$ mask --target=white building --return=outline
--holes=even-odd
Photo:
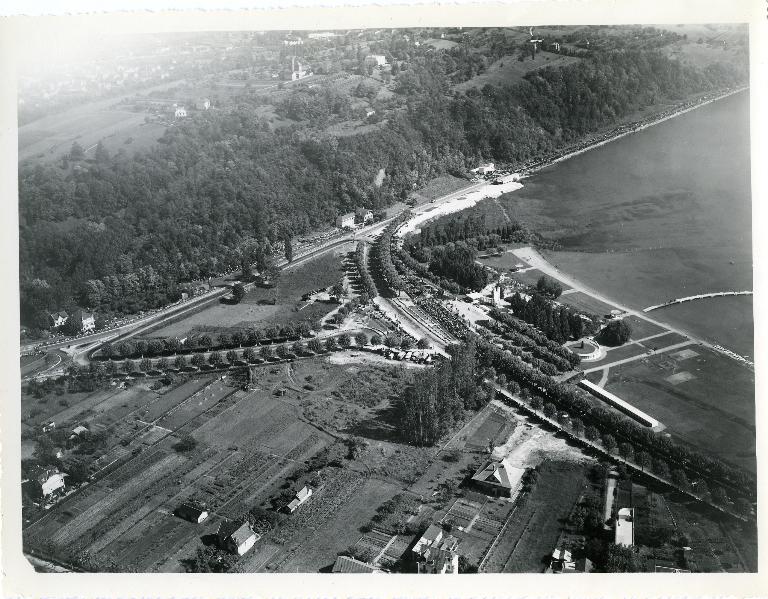
[[[633,525],[634,515],[634,508],[621,508],[618,512],[615,527],[615,544],[629,547],[634,545],[634,529]]]
[[[221,523],[217,532],[217,539],[220,547],[225,550],[238,555],[242,555],[249,551],[260,537],[253,530],[247,522],[242,523],[231,521],[225,521]]]
[[[355,213],[348,213],[343,215],[338,216],[336,220],[336,227],[344,229],[350,229],[354,228],[355,222]]]
[[[472,173],[480,174],[482,175],[489,174],[495,172],[495,163],[485,163],[476,168],[471,170]]]
[[[43,497],[48,497],[58,490],[65,488],[64,474],[54,467],[43,470],[36,476],[36,482],[40,485]]]
[[[200,98],[196,103],[196,109],[201,110],[207,110],[210,108],[211,104],[210,105],[210,100],[206,98]]]
[[[187,112],[185,108],[182,106],[177,106],[175,109],[174,114],[174,118],[183,118],[187,116]]]
[[[304,486],[301,490],[296,493],[293,499],[286,507],[286,511],[289,513],[293,513],[304,503],[312,496],[312,489],[306,486]]]
[[[460,540],[450,535],[444,536],[443,529],[432,523],[414,546],[413,551],[416,555],[418,573],[427,574],[459,574],[459,554],[456,550]]]
[[[360,219],[364,223],[368,223],[373,221],[373,211],[363,208],[358,208],[356,211],[356,217]]]
[[[376,66],[385,66],[387,63],[385,55],[368,55],[365,60],[368,62],[372,63]]]

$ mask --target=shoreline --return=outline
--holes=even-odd
[[[531,266],[579,291],[636,317],[671,331],[679,333],[694,342],[741,363],[754,371],[754,362],[739,354],[714,342],[708,341],[691,333],[687,330],[679,326],[674,326],[666,322],[649,317],[641,309],[637,309],[627,306],[623,302],[615,300],[556,267],[542,252],[531,246],[514,249],[513,253]]]
[[[686,101],[669,110],[658,113],[645,119],[622,125],[602,135],[595,141],[584,140],[576,144],[576,149],[571,150],[565,149],[565,154],[528,165],[524,165],[520,167],[521,174],[524,178],[551,166],[605,145],[617,140],[677,117],[712,103],[745,91],[749,89],[749,84],[738,88],[719,92],[712,96],[707,94],[694,101]],[[580,143],[587,143],[579,148]]]

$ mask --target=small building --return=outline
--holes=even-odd
[[[387,65],[387,61],[385,55],[368,55],[365,59],[366,63],[372,64],[375,66],[383,67],[383,66]]]
[[[70,438],[71,439],[85,435],[89,434],[90,430],[86,427],[82,425],[79,425],[73,429]]]
[[[298,36],[288,35],[283,41],[283,45],[288,47],[295,46],[303,45],[303,39]],[[311,33],[310,36],[311,38]]]
[[[220,548],[238,555],[242,555],[249,551],[260,537],[253,530],[247,522],[228,521],[224,521],[219,526],[217,533],[217,541]]]
[[[183,118],[187,117],[187,112],[184,106],[176,106],[174,112],[174,118]]]
[[[480,174],[482,175],[489,174],[495,172],[495,163],[485,163],[476,168],[471,170],[472,173]]]
[[[184,503],[175,510],[174,513],[177,517],[196,523],[200,523],[207,519],[209,514],[208,511],[194,505],[188,503]]]
[[[572,558],[572,552],[566,549],[555,549],[552,554],[551,558],[550,567],[553,573],[564,573],[575,572],[576,565]]]
[[[86,333],[95,330],[95,318],[93,314],[82,310],[78,310],[71,316],[77,331]]]
[[[332,570],[332,573],[349,573],[353,574],[360,573],[381,573],[382,570],[375,566],[358,560],[348,556],[338,556]]]
[[[630,547],[634,545],[634,528],[633,524],[634,516],[634,508],[621,508],[618,512],[615,525],[615,544],[623,546]]]
[[[372,211],[364,208],[357,208],[355,214],[357,219],[364,223],[368,223],[373,221],[374,216]]]
[[[198,110],[207,110],[210,108],[211,104],[209,99],[205,98],[201,98],[196,101],[195,108]]]
[[[62,326],[67,322],[68,318],[68,314],[64,311],[60,311],[56,313],[49,314],[49,320],[52,328],[58,328]]]
[[[35,475],[33,480],[39,485],[43,497],[47,497],[65,487],[65,483],[64,478],[67,474],[62,473],[55,467],[43,468]]]
[[[343,215],[338,216],[336,220],[336,227],[344,229],[350,229],[354,228],[355,222],[355,213],[348,213]]]
[[[471,479],[474,486],[484,493],[490,495],[500,497],[511,497],[519,485],[520,481],[525,473],[525,469],[513,466],[505,459],[501,460],[492,460],[478,470]]]
[[[51,421],[47,422],[47,423],[43,424],[42,429],[43,432],[48,432],[54,429],[55,429],[55,422]]]
[[[431,524],[413,547],[413,552],[419,555],[421,555],[425,549],[439,542],[443,537],[443,530],[439,525]]]
[[[301,490],[297,492],[291,502],[284,508],[287,513],[293,513],[304,503],[312,496],[312,490],[309,486],[304,486]]]

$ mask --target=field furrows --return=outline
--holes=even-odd
[[[98,501],[86,511],[80,514],[59,529],[51,538],[52,542],[62,545],[68,544],[81,537],[108,516],[117,505],[121,505],[120,511],[126,511],[126,498],[139,489],[146,488],[147,482],[150,486],[162,478],[162,484],[166,484],[165,478],[179,467],[185,459],[178,455],[168,455],[144,471],[139,479],[141,483],[135,487],[129,481],[115,488],[105,497]],[[109,524],[114,526],[114,521]],[[131,509],[136,509],[134,505]]]
[[[101,550],[135,527],[139,526],[147,515],[166,504],[168,515],[172,514],[177,506],[173,500],[186,492],[186,484],[193,483],[202,475],[221,464],[222,460],[218,460],[211,466],[211,458],[216,458],[217,454],[210,449],[202,458],[202,465],[196,461],[189,460],[184,464],[184,468],[173,472],[173,480],[158,481],[131,500],[127,506],[115,512],[110,518],[112,526],[107,532],[90,545],[89,549],[92,553]],[[132,513],[130,503],[135,508]],[[141,506],[142,500],[147,502]]]

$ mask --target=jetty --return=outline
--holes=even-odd
[[[669,300],[660,304],[647,307],[643,309],[645,313],[668,306],[701,299],[726,296],[752,295],[753,291],[725,291],[719,292],[701,294],[680,298]]]

